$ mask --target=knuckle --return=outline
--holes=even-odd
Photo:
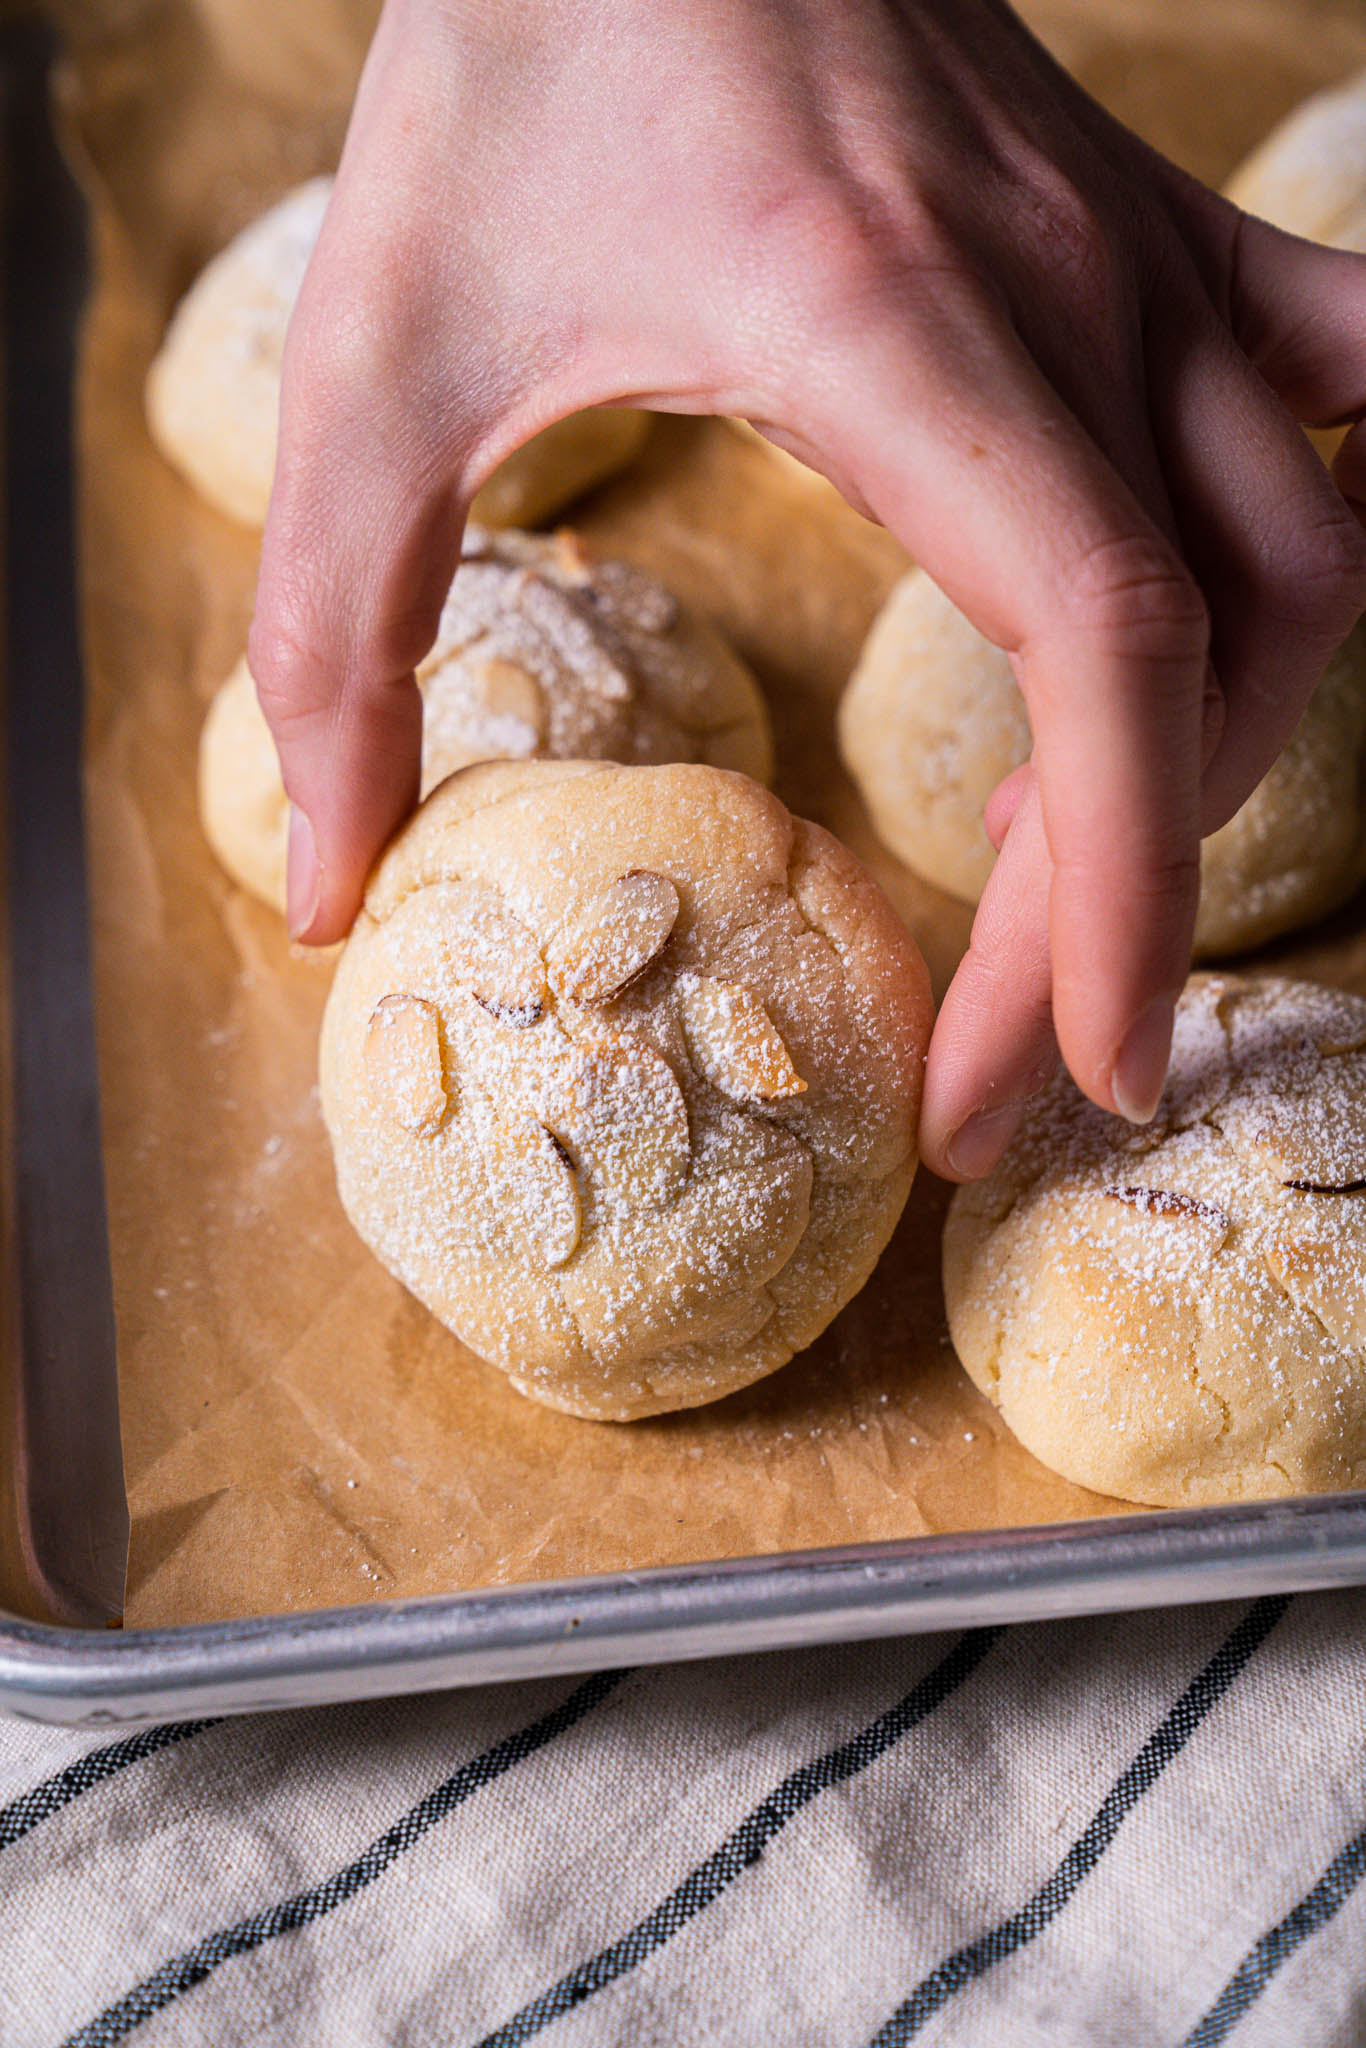
[[[353,708],[407,686],[413,670],[434,639],[434,624],[425,609],[392,616],[378,615],[329,620],[317,603],[306,600],[293,604],[277,600],[252,623],[248,636],[248,663],[266,719],[279,734],[332,714],[341,703]]]
[[[1155,855],[1138,864],[1134,878],[1135,894],[1140,905],[1146,904],[1159,911],[1173,905],[1185,906],[1195,901],[1200,889],[1201,864],[1198,849],[1176,855]]]
[[[1344,504],[1340,513],[1330,512],[1316,520],[1294,548],[1281,577],[1296,617],[1303,616],[1305,623],[1334,622],[1343,614],[1354,616],[1366,605],[1366,532]]]
[[[1155,534],[1110,535],[1085,547],[1076,558],[1060,592],[1065,614],[1086,629],[1129,641],[1141,640],[1149,653],[1185,660],[1207,651],[1210,633],[1209,611],[1197,583],[1178,555]]]
[[[449,339],[452,271],[450,254],[433,233],[429,206],[404,190],[392,193],[375,219],[330,214],[307,270],[288,329],[283,369],[286,392],[306,393],[311,406],[386,424],[386,411],[409,402],[413,387]]]
[[[1120,288],[1121,266],[1115,237],[1101,211],[1088,194],[1064,174],[1048,166],[1041,185],[1034,191],[1028,211],[1038,251],[1054,280],[1064,285],[1069,299],[1097,311],[1110,307]]]
[[[987,1037],[999,1037],[1003,1019],[1009,1019],[1012,1032],[1032,1046],[1053,1044],[1052,987],[1046,952],[1031,970],[1000,944],[1000,933],[992,917],[979,911],[974,920],[968,948],[955,976],[956,1002],[973,1017],[977,1028]]]
[[[913,304],[930,279],[942,293],[958,278],[967,284],[973,269],[950,220],[907,179],[858,174],[847,166],[840,174],[802,176],[789,183],[754,194],[748,203],[743,248],[765,248],[778,286],[786,297],[793,278],[799,279],[806,308],[837,327],[881,309],[898,310]]]
[[[273,731],[286,731],[326,710],[335,693],[335,670],[303,617],[278,610],[255,617],[248,632],[247,659],[261,705]]]
[[[339,290],[321,283],[301,299],[289,332],[285,374],[289,388],[306,393],[312,406],[347,415],[358,405],[372,407],[394,388],[412,354],[407,322],[381,282],[370,281],[362,287],[349,285]]]
[[[1308,513],[1280,504],[1254,539],[1255,560],[1248,572],[1249,598],[1265,623],[1298,636],[1315,647],[1337,645],[1366,606],[1366,533],[1346,504],[1325,509],[1317,499]]]
[[[1076,330],[1113,349],[1134,325],[1153,238],[1146,203],[1137,199],[1130,185],[1088,151],[1084,159],[1054,153],[1021,136],[997,170],[999,189],[992,213],[1015,224],[1003,254],[1025,287],[1026,305],[1037,299],[1040,280],[1046,281],[1049,297],[1074,334]]]
[[[325,563],[302,553],[289,573],[276,560],[262,580],[260,602],[248,632],[247,658],[262,707],[272,728],[281,734],[320,717],[332,717],[343,703],[349,710],[407,689],[413,671],[435,640],[443,591],[429,590],[413,603],[398,584],[377,602],[358,601],[346,584],[347,564]]]

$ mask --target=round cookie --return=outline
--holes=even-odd
[[[1025,704],[1005,655],[975,630],[922,569],[912,568],[893,586],[868,635],[837,712],[840,749],[881,839],[908,867],[950,894],[973,903],[980,897],[996,858],[981,816],[995,785],[1027,759],[1032,743]]]
[[[914,1174],[918,1103],[932,1008],[924,962],[870,876],[840,844],[746,777],[695,765],[635,768],[577,762],[497,762],[462,770],[429,798],[383,856],[329,992],[320,1052],[321,1097],[346,1213],[381,1261],[452,1330],[531,1398],[583,1417],[624,1420],[708,1402],[769,1374],[812,1341],[867,1278],[896,1223]]]
[[[153,440],[166,458],[211,504],[249,526],[265,523],[275,460],[284,337],[330,196],[332,179],[320,176],[295,189],[245,229],[208,264],[177,307],[147,377],[146,413]],[[616,472],[634,457],[648,432],[649,415],[628,409],[594,409],[553,423],[504,460],[474,499],[471,516],[487,525],[535,525],[595,483]]]
[[[984,806],[997,783],[1028,757],[1031,741],[1025,704],[1006,656],[977,632],[923,571],[914,568],[895,585],[870,632],[838,713],[841,750],[881,838],[911,870],[962,901],[977,902],[996,858],[983,823]],[[1248,801],[1202,847],[1201,900],[1194,940],[1195,958],[1209,958],[1241,951],[1318,918],[1345,901],[1366,876],[1366,627],[1360,624],[1330,664],[1286,747]]]
[[[551,757],[619,760],[628,763],[704,762],[768,781],[772,771],[771,735],[764,700],[750,671],[713,629],[652,578],[618,561],[593,561],[570,531],[545,537],[470,529],[432,649],[417,672],[423,699],[422,793],[457,769],[488,758]],[[283,912],[289,809],[275,750],[244,658],[216,694],[202,731],[199,761],[200,815],[209,843],[232,878]]]
[[[1297,235],[1343,249],[1366,252],[1366,71],[1360,71],[1343,85],[1312,95],[1296,108],[1237,169],[1224,188],[1227,197],[1245,210]]]
[[[1105,1494],[1166,1507],[1366,1486],[1366,999],[1305,983],[1195,976],[1178,1005],[1171,1075],[1154,1123],[1138,1129],[1093,1107],[1064,1075],[1043,1092],[997,1171],[953,1196],[942,1258],[950,1331],[965,1369],[1029,1450],[1060,1474]]]

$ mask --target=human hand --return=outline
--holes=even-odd
[[[1304,244],[1247,218],[1167,164],[1087,99],[999,0],[654,0],[388,1],[362,80],[332,203],[286,346],[278,464],[250,652],[292,800],[291,927],[320,943],[348,928],[371,860],[416,798],[421,707],[411,673],[432,639],[470,497],[504,455],[552,419],[598,402],[748,416],[886,524],[979,628],[1011,653],[1036,738],[1031,768],[992,804],[1004,847],[934,1033],[922,1114],[922,1156],[958,1178],[989,1170],[1059,1047],[1087,1095],[1141,1121],[1157,1102],[1195,917],[1199,838],[1229,817],[1268,768],[1366,593],[1366,428],[1348,434],[1331,479],[1296,428],[1366,415],[1366,260]]]

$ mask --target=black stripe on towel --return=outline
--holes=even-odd
[[[0,1810],[0,1851],[10,1846],[61,1809],[127,1767],[163,1749],[189,1739],[220,1724],[218,1718],[165,1724],[144,1730],[119,1742],[89,1752]]]
[[[628,1932],[561,1979],[477,2043],[477,2048],[514,2048],[645,1960],[762,1858],[765,1849],[795,1815],[822,1792],[857,1775],[930,1714],[970,1676],[1005,1630],[996,1627],[970,1632],[897,1704],[853,1737],[793,1772],[655,1909]]]
[[[1090,1822],[1051,1876],[1016,1913],[953,1953],[928,1974],[877,2033],[869,2048],[901,2048],[962,1988],[1028,1944],[1049,1925],[1100,1860],[1126,1818],[1226,1692],[1289,1607],[1288,1595],[1256,1601],[1119,1777]]]
[[[1182,2048],[1218,2048],[1268,1986],[1272,1977],[1297,1948],[1334,1917],[1366,1873],[1366,1829],[1343,1849],[1297,1906],[1253,1946],[1208,2012],[1182,2044]]]
[[[448,1777],[343,1869],[321,1883],[208,1936],[166,1963],[70,2036],[62,2048],[111,2048],[141,2023],[208,1978],[222,1964],[325,1916],[382,1875],[392,1863],[460,1803],[573,1727],[625,1680],[627,1671],[596,1674],[574,1690],[557,1708],[497,1743]]]

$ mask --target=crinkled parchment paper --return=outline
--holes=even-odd
[[[685,1560],[1074,1517],[1116,1507],[1050,1476],[1014,1443],[960,1373],[946,1340],[938,1280],[938,1232],[947,1191],[923,1174],[878,1274],[817,1347],[770,1381],[709,1409],[624,1427],[581,1422],[532,1406],[425,1314],[355,1240],[338,1206],[314,1089],[316,1031],[330,963],[291,953],[277,921],[220,875],[198,833],[193,795],[196,736],[208,697],[242,648],[257,542],[202,505],[156,456],[141,424],[141,380],[171,305],[208,254],[285,187],[335,160],[371,9],[355,0],[69,0],[65,108],[95,207],[99,286],[87,334],[81,402],[85,618],[91,689],[88,774],[101,1065],[127,1472],[134,1526],[127,1620],[133,1625],[199,1620]],[[890,539],[717,423],[661,421],[638,469],[583,504],[578,520],[595,540],[660,574],[726,628],[764,680],[779,731],[780,792],[796,810],[826,822],[873,865],[925,950],[941,990],[966,939],[968,915],[881,856],[833,754],[832,710],[869,620],[903,561]],[[1366,61],[1361,5],[1213,0],[1197,11],[1162,0],[1062,0],[1028,10],[1065,61],[1123,117],[1201,175],[1215,182],[1300,95]],[[1280,958],[1366,989],[1361,911]]]

